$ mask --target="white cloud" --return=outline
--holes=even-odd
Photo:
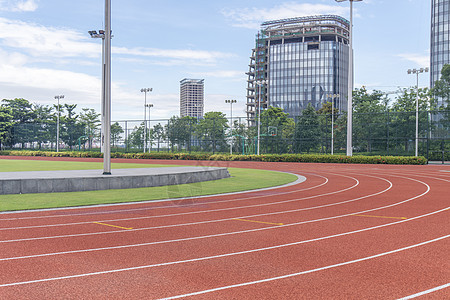
[[[0,42],[2,46],[17,49],[24,51],[37,60],[48,61],[49,58],[90,57],[98,57],[101,52],[101,43],[92,41],[86,34],[74,30],[63,28],[46,27],[41,25],[19,21],[0,18]],[[172,65],[181,63],[196,65],[214,65],[218,60],[232,57],[233,54],[215,51],[211,51],[184,49],[166,49],[113,47],[112,52],[119,55],[156,58],[162,60],[155,63]]]
[[[222,12],[223,15],[235,22],[234,26],[252,29],[259,29],[261,23],[265,21],[307,16],[316,15],[329,14],[346,15],[348,12],[348,7],[319,4],[310,4],[306,3],[302,4],[293,2],[286,2],[269,9],[253,7],[254,8],[234,9],[224,9]]]
[[[414,63],[419,67],[428,67],[430,64],[430,56],[428,55],[419,54],[409,53],[405,53],[401,54],[398,54],[397,56],[403,59]]]
[[[58,57],[95,56],[100,50],[101,46],[92,42],[88,42],[88,37],[84,36],[80,33],[76,31],[68,29],[47,27],[31,23],[0,18],[0,37],[1,45],[5,47],[20,49],[35,57]]]
[[[202,72],[192,72],[188,73],[192,76],[201,77],[203,78],[206,77],[225,78],[236,79],[242,80],[243,79],[245,80],[247,77],[243,71],[225,70],[216,70],[218,71]]]
[[[36,0],[6,0],[0,0],[0,11],[4,11],[23,12],[28,12],[37,10],[38,6]]]

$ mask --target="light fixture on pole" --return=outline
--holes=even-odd
[[[353,2],[360,2],[363,0],[334,0],[338,2],[350,1],[350,16],[349,39],[349,57],[348,80],[348,86],[347,121],[347,143],[346,156],[353,156],[352,128],[353,114],[353,102],[352,98],[353,86],[353,45],[352,47],[353,41]]]
[[[149,137],[151,137],[151,134],[150,135],[151,129],[150,129],[151,127],[151,123],[150,110],[153,106],[153,104],[145,104],[145,105],[148,109],[148,127]],[[148,147],[149,151],[150,153],[151,151],[151,146],[152,146],[151,142],[151,138],[150,139],[150,146]]]
[[[104,147],[103,134],[105,130],[104,126],[105,112],[105,31],[100,29],[98,34],[96,30],[87,32],[90,34],[91,38],[101,38],[102,40],[102,82],[101,103],[101,132],[102,136],[101,147],[101,152],[104,153]]]
[[[225,103],[229,103],[230,105],[230,139],[230,155],[232,155],[233,137],[233,131],[232,133],[233,127],[233,118],[232,120],[233,111],[232,109],[233,103],[237,103],[237,100],[231,99],[233,100],[225,100]]]
[[[147,93],[152,91],[152,88],[141,88],[143,89],[139,90],[145,94],[144,99],[144,147],[143,151],[144,153],[146,152],[147,140],[147,135],[146,137],[147,132],[146,115],[146,109],[147,105],[146,101],[147,97]]]
[[[340,95],[338,94],[330,94],[332,95],[327,95],[328,98],[332,98],[332,104],[331,113],[332,119],[331,136],[331,155],[334,155],[334,113],[335,115],[334,108],[335,104],[334,103],[336,98],[340,97]]]
[[[104,52],[103,81],[105,86],[104,89],[104,117],[102,121],[102,127],[104,131],[102,133],[101,142],[103,146],[103,175],[111,175],[111,40],[112,36],[111,23],[111,0],[105,0],[105,11]]]
[[[415,143],[415,155],[417,158],[418,154],[418,150],[419,130],[419,87],[418,89],[419,81],[419,74],[422,73],[427,72],[429,71],[428,67],[426,68],[414,69],[410,69],[406,72],[409,74],[416,74],[417,81],[416,82],[416,114]]]
[[[57,126],[56,143],[56,152],[59,152],[59,147],[60,125],[60,99],[64,99],[64,95],[59,95],[54,97],[56,100],[57,98]]]
[[[257,155],[260,155],[260,122],[261,106],[262,90],[262,86],[268,83],[267,82],[266,80],[255,81],[259,88],[258,97],[258,119],[257,138]]]

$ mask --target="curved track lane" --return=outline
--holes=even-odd
[[[450,254],[450,202],[449,198],[450,168],[442,166],[337,165],[281,163],[227,162],[220,165],[291,172],[308,178],[304,183],[268,190],[169,201],[126,204],[107,206],[0,214],[0,299],[50,298],[79,299],[143,298],[246,299],[355,298],[392,299],[406,297],[449,297],[450,265],[448,258]],[[175,162],[155,161],[166,164]]]

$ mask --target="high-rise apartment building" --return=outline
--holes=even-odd
[[[191,117],[199,118],[203,117],[204,109],[204,79],[190,79],[186,78],[180,81],[180,117],[190,116]]]
[[[265,22],[261,26],[261,31],[256,38],[256,46],[253,50],[249,65],[247,95],[247,117],[250,124],[254,124],[255,113],[259,106],[261,110],[271,106],[281,108],[291,116],[298,116],[310,103],[315,109],[320,109],[324,103],[333,101],[331,95],[339,93],[339,97],[334,98],[336,108],[342,111],[347,110],[348,78],[349,52],[349,21],[341,17],[332,15],[315,16],[295,18]]]
[[[431,25],[431,46],[430,67],[431,71],[430,78],[430,86],[434,87],[435,81],[440,79],[442,67],[446,64],[450,64],[450,0],[432,0]],[[439,99],[439,105],[443,102]]]

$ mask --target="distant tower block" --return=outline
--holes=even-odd
[[[202,118],[204,113],[204,79],[190,79],[186,78],[180,81],[180,117],[184,117],[188,116],[196,118]]]

